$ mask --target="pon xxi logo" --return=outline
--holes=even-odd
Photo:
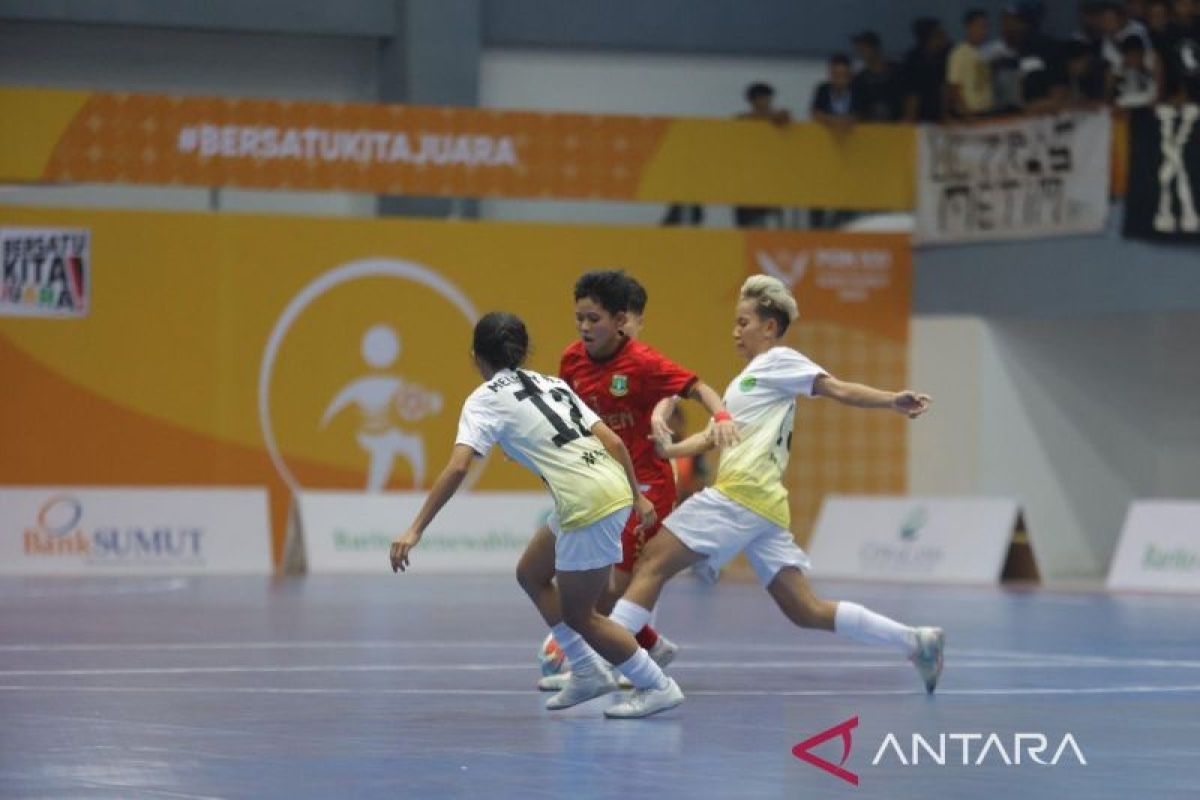
[[[977,767],[991,765],[1056,767],[1064,761],[1086,767],[1088,763],[1075,737],[1069,732],[1056,739],[1041,732],[1017,732],[1009,734],[994,732],[941,732],[928,736],[915,732],[904,736],[888,731],[875,750],[870,766],[888,766],[944,768],[948,766]],[[859,786],[860,776],[845,767],[853,748],[853,731],[859,727],[859,717],[855,716],[797,743],[791,751],[794,756],[854,786]],[[841,740],[841,757],[836,764],[812,751],[834,739]]]

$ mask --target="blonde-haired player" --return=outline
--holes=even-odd
[[[666,518],[658,536],[649,542],[634,570],[632,582],[609,617],[632,631],[643,626],[668,579],[688,567],[705,562],[701,567],[717,570],[740,551],[745,553],[759,580],[786,616],[799,627],[829,630],[861,642],[891,646],[912,659],[929,692],[934,691],[941,669],[945,634],[937,628],[907,626],[852,603],[818,599],[805,576],[811,564],[788,529],[790,523],[788,497],[783,478],[788,461],[797,396],[826,397],[850,406],[891,410],[915,419],[930,407],[931,397],[908,390],[893,393],[835,378],[804,355],[779,342],[798,312],[794,297],[778,279],[761,274],[747,279],[741,290],[733,332],[736,349],[749,363],[727,388],[723,399],[739,430],[741,441],[722,451],[714,485],[689,498]],[[674,444],[665,435],[657,438],[658,449],[666,457],[683,457],[714,448],[711,429]]]

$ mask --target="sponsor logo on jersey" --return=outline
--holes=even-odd
[[[628,380],[628,376],[623,374],[613,374],[610,385],[610,393],[616,397],[622,397],[628,394],[629,389]]]
[[[756,376],[750,375],[743,378],[739,383],[739,389],[743,392],[748,392],[754,389],[757,384]]]

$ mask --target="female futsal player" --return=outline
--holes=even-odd
[[[608,581],[611,565],[621,560],[621,533],[634,505],[642,527],[655,523],[654,504],[639,492],[631,458],[618,436],[560,379],[521,369],[530,344],[524,323],[512,314],[488,313],[474,326],[473,358],[485,382],[469,395],[463,407],[453,453],[409,529],[391,543],[390,558],[393,571],[405,571],[425,529],[462,483],[473,457],[484,457],[497,442],[508,456],[544,479],[555,501],[549,536],[535,535],[523,557],[554,562],[558,588],[548,582],[533,600],[573,665],[571,677],[562,691],[547,699],[547,709],[563,709],[618,689],[607,665],[612,663],[635,687],[629,698],[605,710],[606,717],[641,717],[674,707],[684,700],[679,688],[625,630],[596,611],[596,602]]]
[[[663,398],[681,396],[696,399],[713,415],[715,441],[722,447],[737,442],[736,429],[718,394],[694,374],[634,337],[641,326],[647,298],[644,288],[635,279],[616,269],[584,273],[574,286],[575,316],[579,338],[566,348],[560,360],[559,375],[619,437],[630,452],[640,490],[651,500],[660,520],[672,511],[676,498],[676,482],[670,463],[657,455],[650,437],[652,430],[670,430],[666,417],[654,419],[654,409]],[[622,533],[623,557],[611,574],[609,589],[601,596],[598,610],[607,615],[628,586],[633,566],[647,542],[658,532],[658,522],[640,529],[632,518]],[[660,666],[666,667],[679,649],[647,623],[635,634],[638,642]],[[519,580],[534,597],[553,578],[553,562],[538,563],[529,556],[522,559],[518,569]],[[551,638],[542,643],[543,671],[547,675],[538,684],[542,690],[555,691],[564,684],[565,661],[544,657],[553,653],[554,643]]]
[[[810,568],[809,557],[796,545],[791,535],[787,491],[782,482],[788,461],[797,396],[827,397],[850,406],[893,410],[914,419],[929,409],[931,397],[908,390],[893,393],[837,379],[800,353],[778,343],[798,313],[794,297],[778,279],[761,274],[747,279],[742,288],[733,333],[736,348],[749,363],[727,388],[725,401],[740,429],[742,442],[722,451],[714,486],[690,497],[665,519],[658,536],[648,544],[634,572],[630,586],[609,617],[631,630],[639,629],[649,616],[666,581],[685,568],[703,561],[713,571],[744,550],[757,577],[785,615],[799,627],[829,630],[862,642],[893,646],[914,662],[928,692],[933,692],[942,669],[944,634],[939,628],[908,627],[854,603],[818,599],[803,574]],[[703,452],[715,446],[710,430],[672,445],[668,437],[658,437],[658,451],[665,456],[678,457]]]

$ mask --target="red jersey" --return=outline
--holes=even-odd
[[[566,348],[560,363],[559,374],[575,392],[623,441],[630,453],[639,483],[651,486],[660,492],[669,490],[673,499],[675,480],[669,461],[659,458],[649,437],[651,414],[657,403],[665,397],[684,394],[698,379],[696,374],[676,364],[645,343],[628,339],[613,356],[603,361],[593,360],[587,353],[581,340],[577,340]]]

